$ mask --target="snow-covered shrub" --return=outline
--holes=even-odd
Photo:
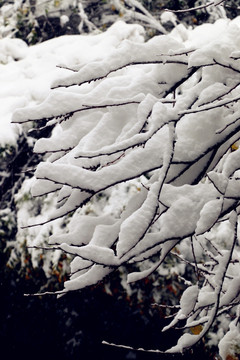
[[[37,202],[33,201],[29,192],[33,171],[40,158],[32,153],[32,148],[39,131],[43,135],[42,131],[35,127],[27,140],[24,134],[32,127],[31,123],[21,127],[10,123],[11,116],[14,109],[30,104],[37,104],[42,102],[49,92],[51,82],[64,71],[55,66],[60,63],[67,63],[75,58],[77,65],[77,61],[87,62],[100,58],[109,53],[109,54],[127,38],[137,41],[143,41],[144,30],[139,26],[127,27],[123,25],[111,30],[107,33],[103,32],[96,37],[92,36],[67,36],[32,46],[27,46],[22,40],[5,38],[0,41],[1,54],[3,61],[1,65],[1,77],[2,88],[0,94],[0,113],[1,117],[0,130],[0,142],[1,146],[0,153],[0,177],[0,208],[4,210],[0,214],[0,222],[6,223],[6,208],[12,219],[9,223],[9,229],[1,225],[2,235],[2,241],[5,245],[6,259],[0,264],[4,268],[6,263],[11,268],[21,268],[20,273],[24,274],[28,270],[31,262],[31,275],[35,274],[34,269],[42,268],[46,277],[51,281],[50,277],[56,273],[55,269],[59,268],[58,263],[62,253],[58,251],[54,253],[26,247],[36,245],[45,247],[52,227],[48,226],[40,232],[28,230],[20,231],[26,219],[35,218],[42,211],[46,216],[53,206],[51,197],[43,198]],[[64,278],[68,263],[61,266],[60,279]],[[44,136],[49,136],[51,128],[44,132]],[[92,206],[86,212],[97,211],[96,205],[93,211]],[[65,222],[60,221],[58,226],[65,226]],[[26,260],[30,255],[31,261]],[[100,209],[100,200],[97,205]],[[86,51],[82,52],[83,47]]]
[[[9,37],[17,37],[22,39],[29,44],[34,44],[52,38],[66,34],[90,33],[105,30],[116,21],[120,19],[129,23],[138,23],[145,27],[147,37],[151,37],[157,34],[163,34],[169,32],[179,21],[194,27],[204,22],[212,22],[219,18],[226,17],[226,12],[231,17],[237,16],[239,0],[232,4],[232,1],[224,1],[221,5],[209,6],[212,3],[208,1],[190,1],[192,0],[178,1],[164,0],[160,2],[157,0],[150,1],[138,0],[102,0],[98,1],[94,0],[83,1],[79,0],[8,0],[0,3],[0,38]],[[174,16],[170,13],[163,13],[166,8],[178,12]],[[194,5],[194,10],[190,13],[182,9],[186,9]]]
[[[93,0],[84,1],[78,0],[17,0],[13,1],[7,1],[4,3],[0,3],[0,37],[17,37],[25,40],[30,44],[32,44],[65,34],[91,33],[95,31],[103,31],[121,17],[124,21],[133,22],[138,22],[155,32],[166,33],[165,28],[161,25],[159,16],[154,17],[143,5],[140,1],[132,0],[125,1],[111,0],[103,0],[99,1]]]
[[[12,122],[19,123],[45,121],[46,126],[55,125],[55,130],[50,138],[41,138],[36,142],[35,152],[45,156],[45,160],[39,164],[35,173],[36,180],[31,190],[34,197],[56,194],[56,206],[47,219],[28,226],[44,225],[72,214],[67,227],[49,237],[49,247],[74,256],[71,266],[71,275],[60,294],[94,285],[122,265],[140,270],[128,273],[128,283],[143,279],[159,269],[171,253],[194,270],[195,276],[188,280],[173,320],[164,330],[181,325],[184,331],[177,344],[166,352],[181,352],[197,343],[209,330],[217,317],[223,314],[232,314],[229,330],[220,343],[220,352],[224,359],[238,350],[229,340],[239,334],[239,261],[238,216],[240,196],[239,168],[240,150],[238,143],[240,136],[239,110],[240,58],[240,19],[231,20],[219,20],[213,25],[205,25],[189,33],[178,27],[169,35],[154,37],[145,43],[128,38],[107,56],[85,64],[65,64],[63,77],[54,81],[50,95],[43,103],[16,111]],[[115,201],[111,206],[105,201],[99,213],[86,213],[87,206],[103,196],[112,197],[114,192],[119,194],[119,202]],[[124,189],[135,186],[135,191],[126,193]],[[124,190],[128,201],[121,202]],[[114,27],[124,29],[124,25],[120,23]],[[132,34],[137,30],[133,25]]]
[[[0,7],[0,13],[1,17],[0,24],[0,34],[2,37],[11,36],[17,37],[23,39],[31,44],[61,35],[68,31],[72,33],[79,32],[82,25],[86,23],[91,31],[96,28],[86,17],[81,1],[71,0],[16,0],[12,2],[7,2]]]

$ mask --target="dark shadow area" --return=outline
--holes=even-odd
[[[1,280],[0,289],[1,298],[0,325],[0,345],[2,358],[11,360],[19,357],[27,360],[58,359],[66,360],[73,359],[90,359],[119,360],[130,359],[145,360],[172,359],[176,360],[181,359],[185,360],[214,359],[206,351],[203,343],[199,344],[196,349],[185,354],[169,355],[149,353],[118,348],[101,344],[103,340],[116,343],[149,349],[165,349],[176,343],[177,333],[172,331],[161,334],[161,329],[166,323],[157,309],[149,311],[148,304],[139,307],[136,303],[129,305],[126,300],[118,296],[106,294],[102,285],[66,295],[58,299],[54,296],[32,297],[27,297],[22,294],[36,292],[36,285],[17,276],[16,270],[8,270],[8,276]]]

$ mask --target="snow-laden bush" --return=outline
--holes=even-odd
[[[42,217],[41,212],[47,218],[49,212],[53,206],[53,198],[51,194],[36,201],[32,199],[29,190],[34,168],[39,161],[38,155],[31,152],[35,139],[31,137],[26,138],[26,133],[32,124],[26,124],[22,129],[20,125],[10,123],[13,110],[19,107],[41,103],[49,92],[51,82],[64,71],[55,66],[60,63],[68,63],[73,61],[89,62],[103,57],[110,53],[126,39],[131,39],[135,41],[143,41],[144,29],[136,25],[132,27],[119,26],[107,32],[103,32],[97,36],[65,36],[32,46],[27,46],[22,40],[5,38],[0,41],[1,54],[4,64],[0,64],[2,70],[1,75],[2,91],[0,91],[0,143],[1,147],[0,156],[1,169],[0,188],[0,209],[4,210],[0,212],[1,232],[0,236],[5,255],[5,261],[0,264],[4,270],[6,263],[9,268],[19,269],[21,274],[34,281],[35,271],[42,268],[44,276],[48,278],[47,283],[43,278],[44,289],[49,288],[49,281],[52,285],[52,276],[57,274],[57,280],[63,279],[68,268],[68,264],[65,260],[61,266],[62,258],[61,251],[44,251],[26,247],[34,243],[40,246],[46,246],[49,234],[53,232],[52,224],[48,224],[40,230],[36,228],[28,229],[21,231],[21,226],[25,224],[26,219],[38,221]],[[92,213],[100,211],[100,202],[96,205],[92,204],[86,211]],[[56,226],[63,227],[68,219],[54,224],[54,232],[58,231]],[[38,131],[35,127],[34,133],[36,137]],[[50,133],[49,129],[44,136]],[[30,256],[31,261],[27,261]]]
[[[89,0],[85,1],[79,0],[8,0],[6,1],[0,1],[0,38],[9,37],[17,37],[22,39],[29,44],[34,44],[52,38],[66,34],[90,33],[105,30],[116,21],[120,18],[124,21],[130,23],[138,23],[145,27],[147,31],[147,36],[151,37],[157,34],[165,34],[175,26],[179,21],[195,26],[207,21],[212,22],[219,18],[226,18],[226,13],[231,17],[235,17],[238,11],[239,1],[219,1],[213,6],[214,2],[206,0],[202,1],[195,1],[187,0],[179,1],[163,0],[160,2],[156,0],[151,1],[137,0]],[[195,10],[189,13],[178,9],[187,8],[192,5]],[[177,16],[163,11],[167,8],[173,10],[177,10]]]
[[[230,20],[218,20],[214,25],[206,24],[189,33],[179,26],[170,35],[158,36],[146,42],[126,39],[106,57],[86,64],[62,64],[64,77],[53,82],[51,93],[43,103],[16,111],[12,122],[19,123],[45,121],[46,126],[56,125],[52,137],[39,139],[35,146],[35,152],[44,155],[46,160],[39,164],[35,173],[36,180],[32,188],[32,195],[37,197],[56,192],[57,204],[48,219],[32,226],[40,225],[72,214],[67,228],[49,237],[49,248],[61,250],[74,256],[71,266],[71,275],[60,294],[84,288],[97,283],[122,265],[131,268],[135,263],[139,271],[129,273],[127,282],[132,283],[148,276],[160,268],[170,253],[195,270],[195,277],[188,281],[173,320],[164,330],[181,325],[184,331],[177,344],[166,352],[181,352],[197,343],[208,331],[221,314],[231,314],[229,330],[220,343],[220,353],[223,359],[238,353],[238,346],[232,340],[239,336],[239,302],[240,298],[238,220],[240,193],[239,171],[240,151],[238,144],[240,136],[239,94],[240,78],[240,19]],[[113,192],[121,194],[123,184],[129,185],[136,184],[136,191],[127,193],[128,201],[121,204],[113,211],[106,201],[100,214],[86,214],[81,208],[85,209],[88,203],[103,195],[110,197]],[[123,23],[116,23],[115,30],[126,27]]]
[[[48,39],[65,34],[91,33],[95,31],[102,31],[108,27],[121,17],[125,21],[134,22],[138,22],[150,29],[162,33],[166,33],[165,28],[161,25],[159,15],[155,17],[144,7],[141,1],[131,0],[126,1],[110,0],[103,0],[99,1],[93,0],[84,1],[78,0],[16,0],[3,3],[0,2],[0,37],[17,37],[25,40],[30,44],[41,42]]]
[[[72,0],[17,0],[6,2],[0,6],[0,37],[17,37],[23,39],[29,43],[33,44],[41,41],[68,33],[90,32],[96,30],[96,26],[89,20],[87,14],[85,13],[82,1]]]

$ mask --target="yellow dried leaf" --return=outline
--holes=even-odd
[[[239,144],[238,143],[234,143],[231,147],[231,150],[234,151],[238,149],[239,148]]]
[[[239,358],[234,355],[232,355],[228,354],[226,358],[226,360],[239,360],[237,359]]]
[[[196,335],[200,334],[201,330],[202,332],[203,326],[201,325],[198,325],[191,327],[190,330],[194,335]]]

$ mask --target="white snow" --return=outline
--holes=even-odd
[[[89,62],[101,59],[111,53],[115,49],[126,39],[133,40],[136,42],[143,42],[144,29],[139,25],[127,25],[120,21],[112,26],[107,32],[97,35],[69,35],[49,40],[43,43],[28,47],[22,40],[8,38],[0,39],[0,81],[1,85],[0,94],[0,145],[10,144],[15,145],[20,131],[19,126],[11,124],[11,119],[14,111],[18,108],[22,108],[26,106],[40,104],[49,94],[50,88],[53,82],[65,73],[69,74],[70,70],[59,69],[58,65],[70,67],[80,67]],[[40,113],[40,118],[44,115]]]
[[[240,334],[239,328],[238,317],[230,323],[229,328],[229,330],[220,341],[219,344],[219,353],[222,359],[222,360],[226,360],[229,358],[237,358],[239,354]],[[239,316],[239,306],[238,304],[238,309],[237,311]]]

